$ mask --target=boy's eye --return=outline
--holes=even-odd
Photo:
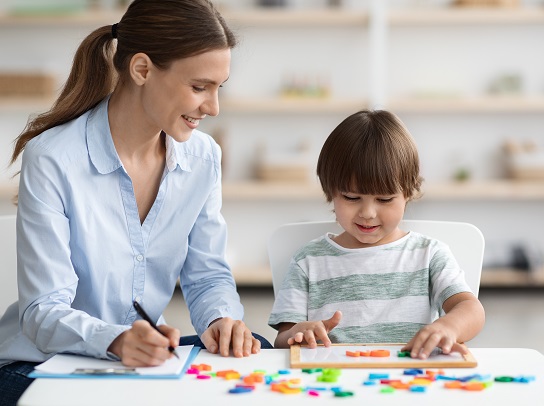
[[[343,194],[344,195],[342,195],[345,200],[351,201],[355,201],[359,199],[359,198],[355,196],[351,196]]]
[[[378,198],[377,200],[381,203],[388,203],[393,201],[393,200],[392,196],[391,198]]]

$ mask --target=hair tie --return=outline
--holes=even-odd
[[[114,23],[116,24],[113,24],[111,30],[112,36],[115,40],[116,39],[118,35],[117,34],[118,23]]]

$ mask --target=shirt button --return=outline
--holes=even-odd
[[[136,256],[137,261],[142,261],[144,259],[143,255],[140,254]]]

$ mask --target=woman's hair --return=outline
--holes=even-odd
[[[420,196],[420,188],[423,179],[420,175],[418,151],[414,141],[407,129],[397,116],[392,113],[381,110],[372,111],[364,110],[349,116],[334,129],[325,142],[320,153],[317,166],[317,174],[328,202],[331,202],[337,193],[346,192],[375,195],[388,195],[402,193],[409,201]]]
[[[159,69],[167,69],[173,61],[203,53],[212,50],[232,48],[236,45],[236,38],[210,0],[134,0],[130,5],[118,24],[104,26],[95,30],[84,39],[75,54],[71,71],[62,91],[50,110],[30,120],[21,134],[17,137],[11,159],[11,165],[15,162],[29,141],[44,131],[72,120],[94,107],[112,92],[116,83],[128,80],[129,74],[128,70],[131,57],[137,53],[145,53]],[[118,40],[115,48],[114,36]]]

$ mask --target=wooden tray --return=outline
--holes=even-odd
[[[470,351],[464,355],[458,353],[442,354],[439,349],[432,352],[430,357],[424,360],[407,357],[398,357],[398,353],[404,344],[334,344],[329,347],[319,346],[315,349],[311,349],[306,346],[294,345],[290,347],[290,368],[297,368],[419,368],[472,368],[477,366],[477,362]],[[346,351],[369,351],[377,349],[386,349],[390,351],[390,357],[351,357],[346,355]]]

